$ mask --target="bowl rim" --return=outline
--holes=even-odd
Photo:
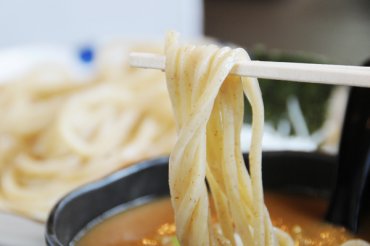
[[[68,193],[64,196],[55,204],[50,212],[46,223],[45,238],[47,245],[63,245],[59,240],[57,236],[56,226],[55,221],[57,217],[60,212],[65,206],[67,204],[74,199],[82,195],[99,189],[109,184],[119,180],[130,175],[141,171],[154,166],[164,166],[168,165],[169,156],[160,156],[155,158],[143,160],[138,162],[135,162],[129,166],[114,172],[103,177],[80,186],[73,190]]]

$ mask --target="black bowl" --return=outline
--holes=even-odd
[[[72,192],[59,201],[53,209],[48,219],[45,237],[47,245],[68,245],[72,242],[76,235],[80,232],[92,221],[108,211],[123,205],[127,204],[126,209],[135,205],[134,200],[143,199],[149,201],[169,194],[168,179],[168,158],[163,157],[161,158],[144,161],[115,173],[98,181],[88,184]],[[296,152],[265,152],[263,155],[263,181],[265,189],[324,196],[328,196],[335,181],[336,167],[336,162],[335,157],[316,153]],[[247,166],[249,160],[245,157]]]

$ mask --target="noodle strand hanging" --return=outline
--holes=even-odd
[[[243,49],[218,48],[214,45],[202,46],[179,45],[176,33],[170,33],[167,38],[166,49],[166,75],[168,88],[176,120],[178,139],[170,157],[169,176],[169,181],[172,203],[175,213],[177,236],[182,245],[236,245],[236,240],[241,240],[244,245],[293,245],[293,241],[288,234],[272,226],[268,211],[264,204],[261,168],[261,148],[264,117],[262,98],[257,79],[230,76],[229,73],[235,63],[250,59]],[[252,109],[252,134],[249,158],[250,166],[250,172],[246,170],[240,146],[240,136],[243,119],[243,90],[251,105]],[[210,210],[210,199],[214,204],[218,223],[214,223]],[[210,190],[210,196],[206,184],[207,179]]]

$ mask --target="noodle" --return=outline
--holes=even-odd
[[[129,164],[142,159],[169,153],[173,145],[175,136],[175,127],[163,75],[158,71],[147,71],[132,69],[125,61],[116,62],[116,56],[127,57],[127,45],[124,45],[126,52],[119,43],[102,50],[99,57],[96,78],[90,81],[79,81],[72,79],[62,66],[51,64],[43,66],[22,78],[0,86],[0,209],[19,213],[44,222],[53,205],[65,194],[76,187],[90,181],[97,179]],[[140,46],[134,49],[144,51]]]
[[[273,226],[267,209],[264,203],[261,166],[262,142],[264,119],[264,109],[261,93],[257,79],[228,75],[235,63],[250,60],[247,53],[242,49],[219,48],[213,45],[194,46],[190,45],[178,45],[177,33],[169,33],[166,42],[166,73],[167,85],[175,117],[178,138],[169,159],[169,182],[172,206],[174,210],[177,237],[183,246],[192,245],[280,245],[289,246],[294,245],[294,241],[289,234],[278,228]],[[252,107],[252,132],[249,156],[249,173],[246,169],[241,150],[240,135],[243,122],[244,104],[243,91]],[[350,240],[343,245],[368,245],[364,240]],[[210,207],[215,209],[216,219],[211,217]],[[209,195],[206,181],[210,191]],[[214,206],[210,206],[211,201]]]
[[[166,74],[169,92],[176,120],[178,139],[170,157],[169,182],[172,202],[175,213],[175,218],[178,238],[183,245],[235,245],[235,234],[239,235],[243,245],[293,245],[292,239],[285,233],[273,227],[267,210],[264,204],[263,195],[261,169],[261,149],[263,122],[263,104],[257,80],[248,78],[239,78],[235,76],[228,76],[231,69],[236,62],[249,59],[246,53],[242,49],[218,48],[214,46],[180,46],[177,42],[176,35],[172,33],[168,37],[166,47]],[[250,153],[250,176],[245,168],[240,145],[240,134],[243,121],[243,89],[251,104],[253,115],[252,135]],[[206,177],[210,188],[216,211],[219,228],[213,226],[210,215],[208,194],[205,181]]]

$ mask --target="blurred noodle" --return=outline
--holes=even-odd
[[[175,128],[163,73],[159,71],[134,69],[129,67],[125,59],[129,50],[127,45],[117,41],[99,50],[96,67],[97,73],[90,81],[80,81],[72,77],[67,69],[60,65],[48,64],[41,66],[20,79],[0,86],[0,209],[19,213],[37,220],[45,221],[48,213],[57,200],[76,187],[99,178],[138,160],[169,153],[175,140]],[[158,52],[154,47],[140,46],[131,48],[134,50]]]

